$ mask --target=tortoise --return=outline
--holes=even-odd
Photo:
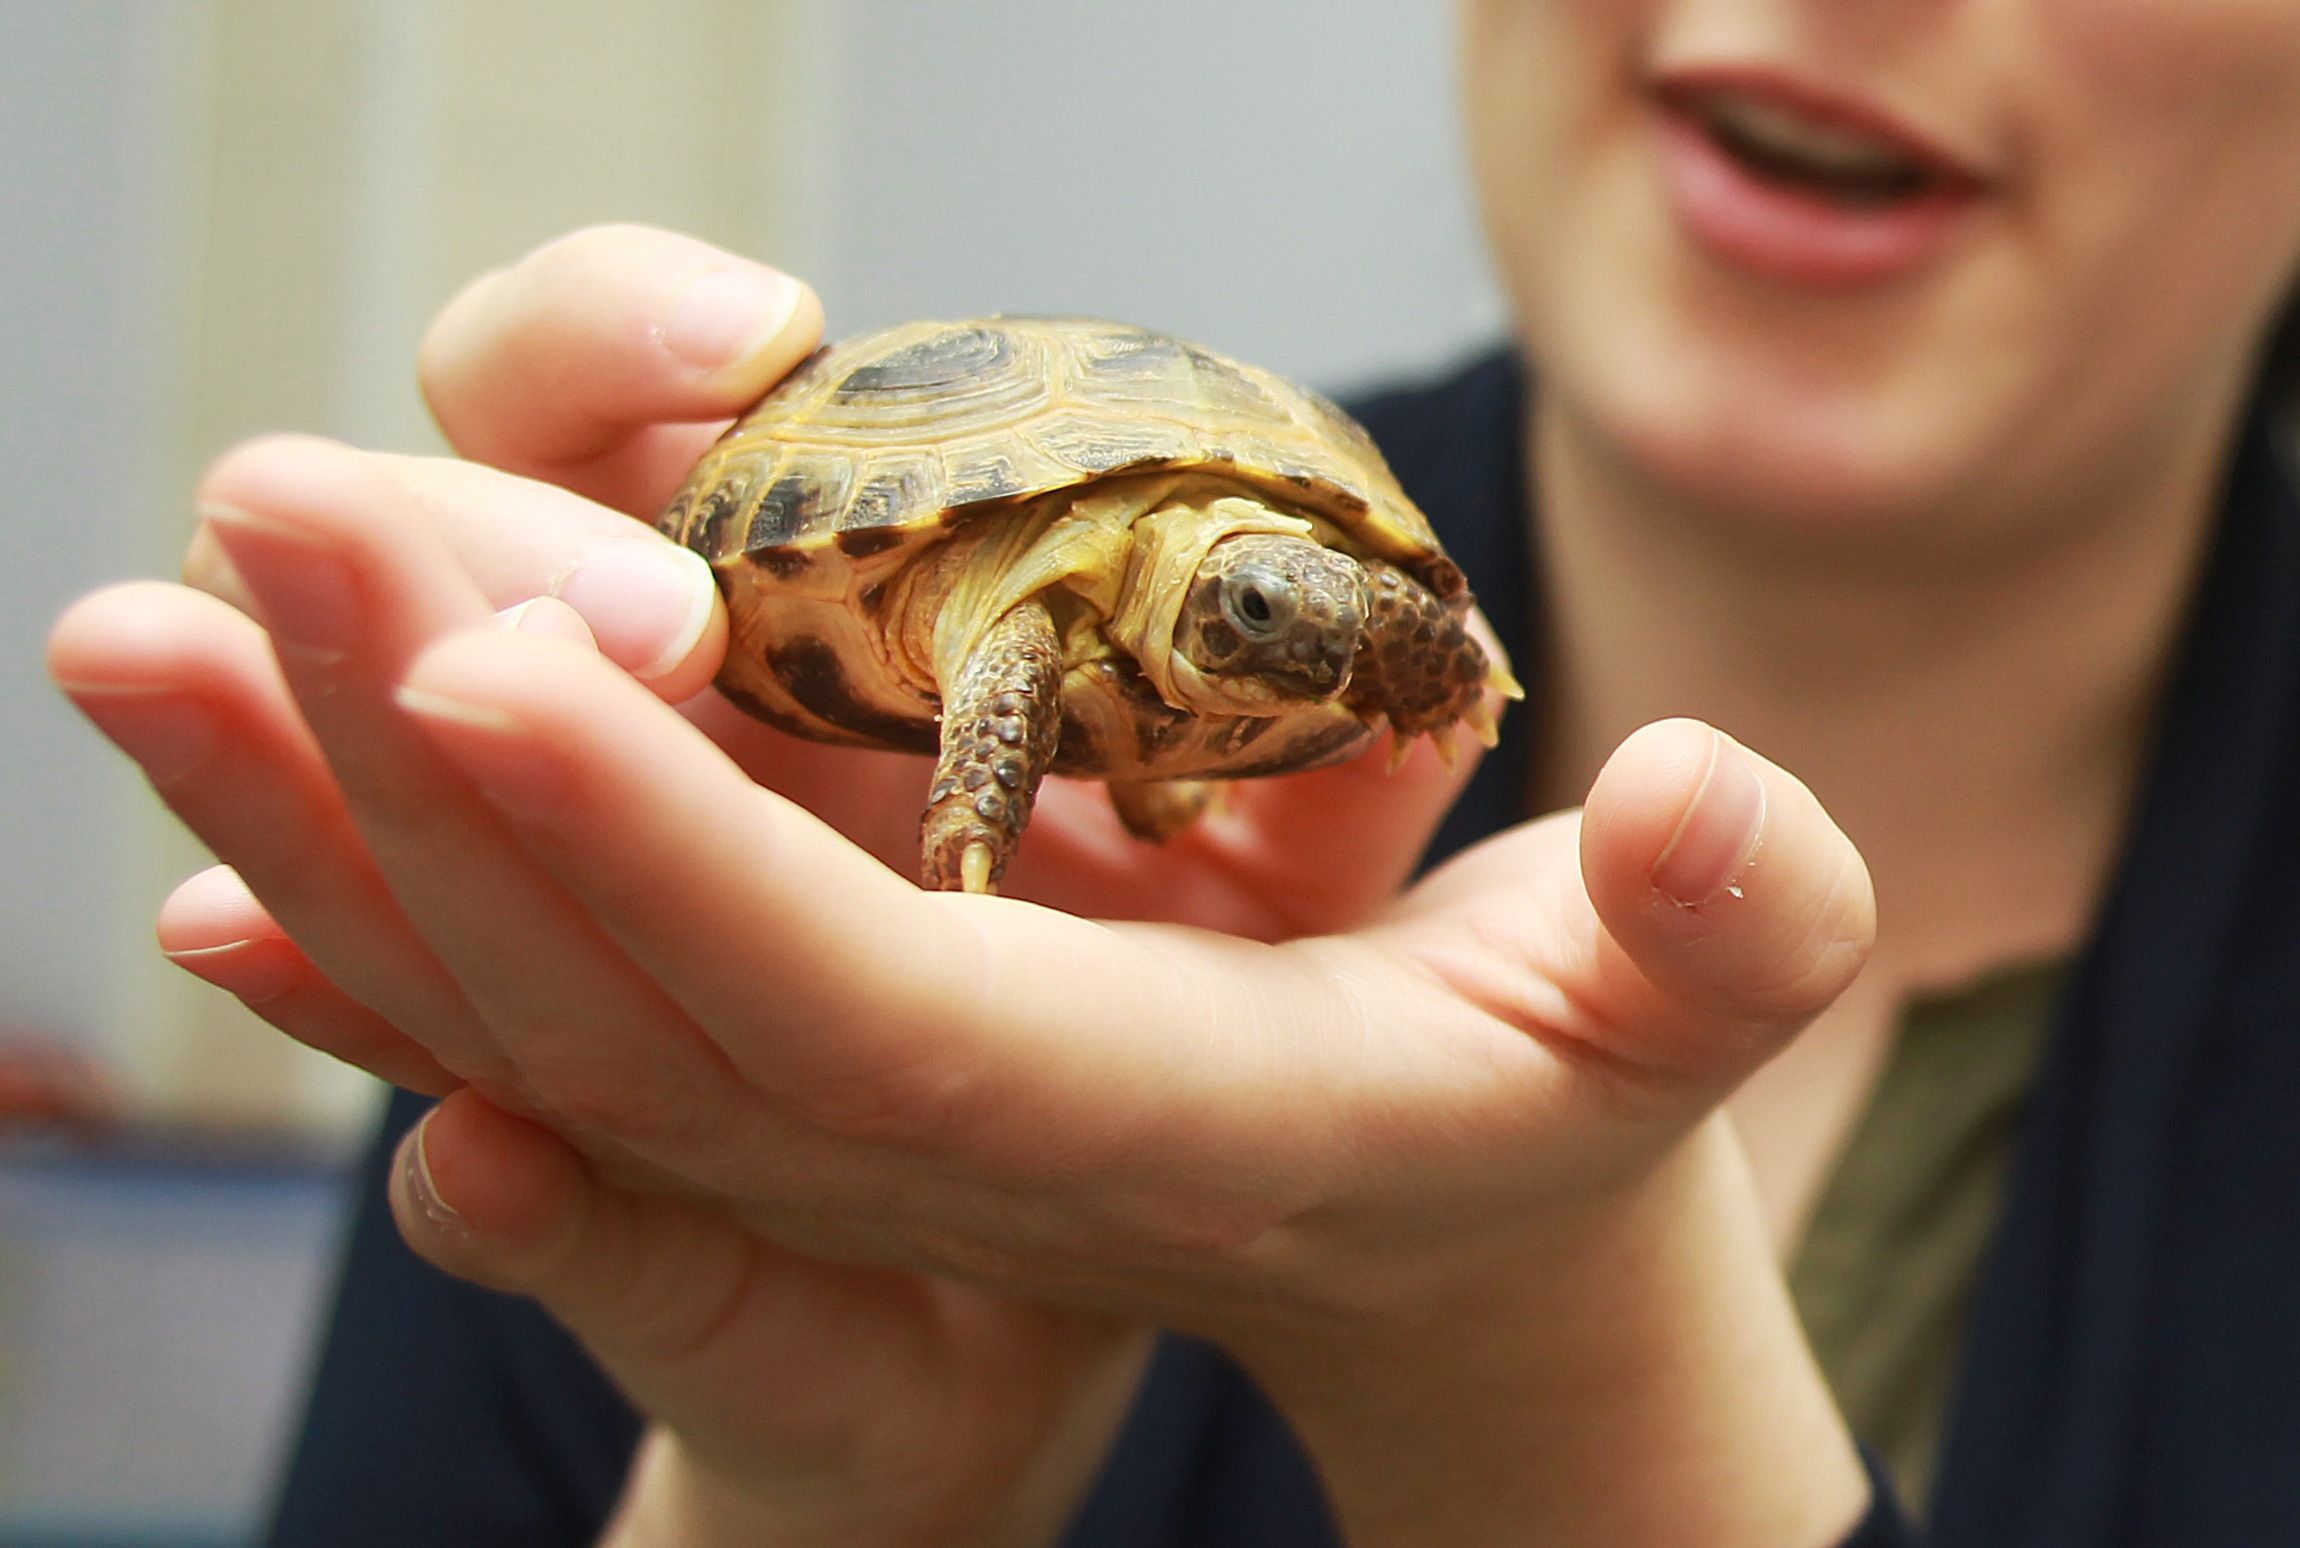
[[[1168,837],[1204,808],[1218,780],[1306,769],[1354,757],[1387,725],[1397,759],[1425,732],[1450,759],[1457,722],[1492,746],[1496,725],[1487,690],[1521,697],[1505,666],[1466,631],[1471,591],[1360,426],[1319,395],[1174,337],[1092,318],[999,318],[899,325],[820,350],[732,427],[698,463],[658,525],[715,567],[732,626],[719,689],[768,724],[812,739],[937,755],[922,825],[922,878],[930,888],[994,891],[1047,772],[1100,776],[1128,830],[1149,839]]]

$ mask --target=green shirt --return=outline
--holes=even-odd
[[[2007,971],[1963,992],[1910,1005],[1870,1102],[1847,1140],[1790,1264],[1789,1284],[1812,1347],[1854,1433],[1878,1455],[1912,1512],[1923,1513],[1982,1258],[1999,1216],[2017,1130],[2048,1031],[2064,965],[2056,963]]]

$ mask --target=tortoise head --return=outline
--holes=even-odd
[[[1173,634],[1174,650],[1195,669],[1201,692],[1219,699],[1230,713],[1269,715],[1295,705],[1331,700],[1348,685],[1353,660],[1371,607],[1364,570],[1347,555],[1308,538],[1263,532],[1232,535],[1212,545],[1199,565],[1184,596]]]

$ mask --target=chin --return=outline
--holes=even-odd
[[[1868,532],[1937,520],[1976,492],[1973,470],[1991,463],[1982,409],[1988,386],[1962,378],[1951,392],[1922,369],[1866,368],[1856,341],[1801,330],[1777,317],[1759,326],[1633,304],[1580,311],[1580,318],[1607,317],[1605,329],[1566,322],[1534,347],[1544,399],[1587,452],[1612,464],[1615,472],[1683,510],[1746,526],[1804,533]]]

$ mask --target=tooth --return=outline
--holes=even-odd
[[[1800,160],[1827,172],[1850,175],[1900,173],[1912,169],[1911,159],[1865,135],[1818,123],[1774,104],[1744,97],[1722,96],[1709,99],[1705,106],[1711,121],[1729,134],[1745,139],[1759,149]]]

